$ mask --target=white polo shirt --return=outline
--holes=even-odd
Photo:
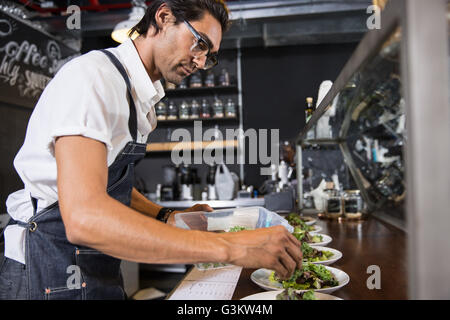
[[[129,107],[126,84],[122,76],[106,55],[99,51],[92,51],[68,62],[60,69],[44,90],[30,118],[24,143],[14,160],[14,167],[25,185],[23,189],[9,195],[6,203],[8,213],[14,220],[26,222],[34,214],[29,194],[38,199],[38,211],[45,208],[58,200],[57,183],[57,168],[54,153],[54,142],[58,136],[80,135],[103,142],[107,147],[107,156],[108,166],[112,164],[118,154],[128,142],[132,140],[128,127]],[[127,72],[132,88],[132,95],[136,106],[138,127],[137,141],[146,144],[149,133],[154,130],[157,124],[154,105],[164,97],[164,92],[160,81],[152,82],[144,66],[132,41],[128,40],[115,48],[108,49],[120,60]],[[25,264],[25,228],[12,224],[5,229],[5,256]]]

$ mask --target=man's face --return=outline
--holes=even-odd
[[[196,39],[185,23],[169,25],[160,35],[160,40],[155,49],[155,64],[164,79],[170,83],[179,84],[186,77],[204,67],[206,60],[206,56],[202,55],[197,58],[191,50],[192,46],[197,41]],[[214,53],[218,52],[222,36],[221,24],[209,13],[205,13],[202,19],[198,21],[189,21],[193,28],[206,40],[211,44],[210,52]]]

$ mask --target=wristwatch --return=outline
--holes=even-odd
[[[174,209],[169,209],[171,208],[162,207],[164,208],[161,208],[157,215],[156,219],[161,221],[165,223],[166,223],[171,213],[175,211]]]

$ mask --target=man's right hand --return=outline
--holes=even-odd
[[[249,268],[265,268],[274,270],[281,279],[287,279],[291,277],[296,268],[301,268],[302,264],[302,257],[301,244],[284,226],[273,226],[275,227],[264,228],[248,231],[242,231],[234,233],[219,234],[229,245],[229,253],[230,259],[226,262]]]

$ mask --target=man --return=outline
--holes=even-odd
[[[228,14],[223,2],[215,0],[167,0],[152,2],[141,22],[133,29],[141,35],[135,40],[128,40],[120,46],[104,51],[93,51],[69,62],[59,71],[45,89],[30,119],[24,144],[15,159],[14,164],[25,185],[24,189],[10,195],[7,201],[8,211],[12,219],[5,232],[5,261],[0,271],[0,299],[125,299],[120,274],[120,259],[146,263],[177,263],[224,262],[251,268],[267,267],[274,270],[283,278],[288,278],[301,263],[300,243],[282,226],[235,233],[221,234],[179,229],[163,222],[172,221],[174,213],[151,202],[132,187],[134,162],[145,155],[145,145],[148,135],[156,126],[154,106],[164,95],[160,82],[161,78],[176,84],[194,71],[215,66],[222,35],[228,25]],[[80,271],[81,285],[73,287],[67,284],[71,270]],[[213,210],[205,205],[197,205],[187,211]]]

